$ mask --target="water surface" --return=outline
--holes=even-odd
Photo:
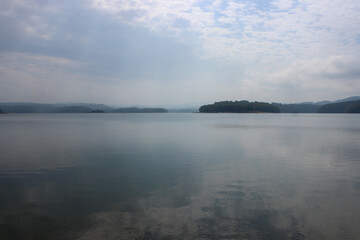
[[[360,239],[360,119],[360,115],[292,114],[31,114],[7,114],[0,117],[0,239]]]

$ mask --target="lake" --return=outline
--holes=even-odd
[[[0,239],[208,239],[360,239],[360,115],[324,114],[165,114],[5,114],[0,117]]]

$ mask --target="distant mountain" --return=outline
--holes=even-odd
[[[135,108],[137,107],[121,108],[115,109],[103,104],[71,103],[47,104],[32,103],[20,102],[0,103],[0,109],[6,112],[11,113],[84,113],[91,112],[98,113],[103,112],[126,113],[163,113],[168,111],[163,108]]]
[[[316,113],[318,112],[320,107],[324,105],[335,103],[350,101],[360,100],[360,96],[354,96],[348,98],[337,100],[332,102],[327,100],[323,101],[314,102],[310,102],[294,103],[290,104],[272,103],[273,104],[278,107],[281,113]]]
[[[350,97],[334,101],[332,102],[335,103],[343,102],[354,101],[358,101],[360,100],[360,96],[354,96]]]
[[[318,112],[321,113],[360,113],[360,100],[358,101],[351,101],[332,103],[323,105],[319,108]]]
[[[6,112],[1,110],[0,108],[0,114],[5,114]]]
[[[295,103],[291,104],[274,103],[270,104],[276,108],[281,113],[334,113],[355,113],[359,112],[357,102],[360,101],[360,97],[357,96],[347,98],[338,100],[332,102],[328,101],[310,102]],[[234,102],[228,101],[218,102],[200,107],[199,112],[211,112],[215,113],[220,112],[278,112],[275,109],[267,108],[267,103],[263,103],[255,102],[251,103],[247,101],[238,101]],[[354,101],[347,101],[352,100]],[[343,103],[345,104],[338,104]]]
[[[18,103],[0,103],[0,108],[4,111],[8,112],[9,113],[42,113],[49,112],[53,111],[56,107],[56,106],[52,104],[48,104],[28,103],[24,103],[20,102]]]
[[[272,103],[274,105],[278,107],[281,113],[317,113],[319,106],[313,103],[313,104],[308,103],[290,104]]]
[[[110,107],[103,104],[92,104],[80,103],[76,105],[70,103],[48,104],[33,103],[19,102],[11,102],[7,103],[0,103],[0,109],[6,112],[11,113],[56,113],[65,112],[69,113],[73,111],[79,113],[79,112],[98,110],[106,112],[110,112],[114,109]],[[72,107],[85,107],[83,108],[70,108]],[[85,110],[86,107],[86,111]]]
[[[204,105],[199,108],[199,112],[202,113],[257,113],[261,112],[278,113],[280,109],[276,106],[268,103],[262,102],[251,102],[244,100],[242,101],[229,101],[215,102],[214,104]]]
[[[143,108],[132,107],[128,108],[119,108],[112,111],[112,112],[117,113],[167,113],[168,111],[166,109],[162,108]]]
[[[110,112],[115,109],[113,108],[103,104],[86,103],[59,103],[63,106],[82,106],[90,108],[94,110],[101,110],[105,112]]]
[[[331,101],[325,100],[326,101],[321,101],[313,103],[316,105],[322,105],[326,104],[331,103]]]
[[[314,104],[316,103],[310,101],[308,102],[294,103],[297,104]]]
[[[96,109],[98,110],[93,110],[90,112],[88,113],[106,113],[102,110]]]
[[[65,107],[60,107],[55,109],[54,112],[55,113],[88,113],[93,111],[92,109],[87,107],[81,106],[69,106]]]
[[[0,104],[0,108],[2,112],[11,113],[78,113],[93,112],[100,113],[98,112],[117,113],[162,113],[166,112],[179,113],[187,113],[198,112],[199,109],[194,107],[194,105],[180,106],[177,108],[167,110],[163,108],[124,107],[119,108],[112,106],[111,107],[103,104],[85,103],[67,103],[47,104],[27,102],[5,102]],[[360,96],[353,96],[346,98],[333,101],[329,101],[307,102],[286,104],[282,103],[271,103],[273,104],[257,102],[240,101],[230,102],[232,101],[217,102],[213,104],[205,105],[201,107],[204,112],[225,112],[223,111],[232,112],[276,112],[277,110],[282,113],[317,113],[321,107],[329,104],[347,102],[360,101]],[[329,107],[321,108],[321,111],[346,111],[341,107],[335,105],[335,108],[339,107],[339,110],[334,110],[334,106],[330,105],[331,110],[325,110]],[[345,109],[348,111],[357,111],[355,106],[355,109]]]

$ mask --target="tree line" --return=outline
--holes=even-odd
[[[279,113],[280,111],[278,107],[274,105],[268,103],[262,102],[251,102],[244,100],[242,101],[229,101],[215,102],[214,104],[204,105],[199,108],[199,112],[204,113],[257,113],[264,112],[275,113]]]

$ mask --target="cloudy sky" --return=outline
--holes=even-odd
[[[184,0],[25,0],[0,0],[0,101],[63,102],[87,102],[123,105],[164,106],[196,105],[221,100],[247,100],[290,102],[332,100],[360,94],[360,2],[353,0],[247,0],[216,0],[212,1]]]

